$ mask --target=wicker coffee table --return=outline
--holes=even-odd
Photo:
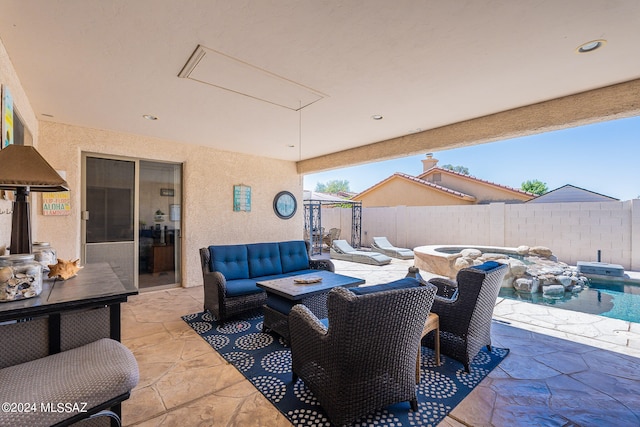
[[[257,286],[264,289],[268,296],[273,295],[282,298],[294,304],[302,304],[306,306],[319,318],[327,318],[326,302],[328,292],[335,287],[352,287],[364,284],[366,280],[338,274],[323,270],[319,270],[312,273],[271,280],[256,282]],[[263,331],[271,330],[279,334],[288,342],[289,338],[288,315],[283,313],[264,304],[264,314]],[[296,281],[313,281],[313,279],[321,279],[320,281],[309,283],[296,283]]]

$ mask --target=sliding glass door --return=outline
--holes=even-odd
[[[181,164],[140,161],[139,246],[139,288],[155,287],[179,283],[180,278],[181,220]]]
[[[106,262],[111,265],[123,281],[135,284],[134,274],[136,261],[135,256],[135,235],[136,161],[111,158],[101,158],[89,156],[84,156],[84,190],[82,220],[84,230],[83,235],[83,263],[91,263]]]
[[[111,265],[122,280],[141,288],[164,286],[176,286],[180,284],[181,212],[181,164],[153,162],[143,160],[85,154],[83,158],[83,205],[82,210],[83,238],[82,247],[83,263],[107,262]]]

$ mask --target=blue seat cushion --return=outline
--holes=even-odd
[[[248,254],[246,245],[225,245],[217,246],[213,245],[209,246],[210,256],[210,270],[219,272],[224,276],[227,281],[238,279],[249,279],[249,273]]]
[[[400,289],[410,288],[422,286],[418,280],[414,278],[404,278],[399,280],[384,284],[377,285],[371,286],[363,286],[359,287],[349,288],[350,291],[357,295],[362,295],[369,294],[382,291],[386,291]]]
[[[324,319],[319,319],[319,320],[327,329],[329,326],[329,319],[327,318],[322,318]]]
[[[309,260],[306,246],[304,241],[287,241],[278,243],[280,253],[282,268],[282,272],[286,273],[294,271],[309,269]]]
[[[248,254],[249,272],[249,277],[253,278],[263,276],[282,274],[282,268],[278,243],[274,242],[272,243],[259,243],[246,245]]]
[[[471,268],[487,272],[499,267],[503,265],[495,261],[487,261],[482,264],[475,266]]]
[[[235,280],[227,281],[226,286],[226,295],[230,297],[236,297],[236,296],[252,294],[257,293],[265,291],[264,290],[256,286],[256,281],[252,279],[237,279]]]
[[[296,303],[297,302],[286,299],[280,296],[269,293],[267,295],[267,300],[266,305],[271,308],[278,311],[283,314],[288,315],[291,310]]]

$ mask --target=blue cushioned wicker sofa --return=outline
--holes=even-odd
[[[310,260],[308,242],[299,240],[293,241],[229,245],[214,245],[200,249],[204,288],[204,309],[210,311],[218,321],[224,321],[237,313],[261,307],[266,302],[266,293],[255,285],[257,281],[268,280],[308,273],[318,270],[336,271],[331,260]]]

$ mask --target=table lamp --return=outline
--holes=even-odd
[[[16,192],[12,216],[12,226],[10,250],[10,254],[31,253],[32,247],[30,225],[30,215],[28,199],[29,191],[42,192],[68,191],[68,184],[49,164],[37,151],[33,146],[10,145],[0,150],[0,190],[11,190]]]

